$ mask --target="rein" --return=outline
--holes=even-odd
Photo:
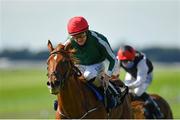
[[[81,119],[85,118],[88,114],[97,110],[98,110],[99,106],[98,106],[96,107],[95,107],[89,110],[80,117],[80,119]],[[71,119],[69,116],[65,115],[58,109],[58,113],[67,119]]]

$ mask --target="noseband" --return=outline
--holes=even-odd
[[[54,77],[58,79],[54,81],[54,84],[53,82],[49,82],[48,80],[47,85],[49,86],[56,87],[60,86],[60,88],[63,88],[64,87],[64,83],[67,75],[67,71],[63,76],[60,72],[55,71],[48,75],[48,78],[51,78],[52,76],[56,76]]]

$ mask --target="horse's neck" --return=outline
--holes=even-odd
[[[66,82],[63,89],[61,91],[59,96],[58,97],[59,104],[62,110],[67,112],[70,113],[68,112],[73,112],[78,113],[79,110],[79,114],[82,114],[82,109],[84,109],[84,103],[85,99],[88,99],[86,98],[85,97],[86,93],[85,92],[85,86],[80,80],[73,78],[75,77],[71,77],[64,82]]]

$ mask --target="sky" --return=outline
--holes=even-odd
[[[54,46],[60,43],[64,43],[68,35],[66,27],[69,19],[75,16],[84,16],[88,21],[90,30],[96,31],[106,36],[111,46],[114,48],[124,44],[128,44],[138,48],[152,47],[154,46],[180,48],[180,0],[0,0],[0,50],[7,49],[23,49],[27,48],[35,51],[47,49],[47,42],[49,38]]]

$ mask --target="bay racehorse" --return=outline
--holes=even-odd
[[[68,46],[65,46],[61,44],[58,44],[56,48],[53,48],[52,42],[48,41],[48,48],[50,53],[49,57],[47,61],[48,80],[47,84],[49,88],[51,93],[57,95],[58,103],[58,107],[56,113],[56,117],[57,119],[64,118],[69,118],[80,119],[84,118],[88,119],[97,118],[95,119],[112,118],[132,118],[132,114],[130,101],[128,93],[125,97],[124,101],[118,106],[114,108],[108,113],[107,112],[102,102],[98,101],[92,92],[86,85],[85,79],[83,77],[79,70],[75,65],[77,61],[73,56],[74,50],[70,49],[68,49]]]
[[[152,107],[147,106],[144,101],[139,99],[140,100],[134,99],[133,98],[131,94],[132,102],[131,102],[134,118],[137,119],[154,119],[154,116],[153,116],[151,111],[154,111],[150,108]],[[156,102],[160,109],[160,110],[163,114],[164,118],[162,119],[173,119],[173,116],[172,111],[168,103],[165,99],[160,96],[156,94],[150,94],[150,95],[155,102]]]

